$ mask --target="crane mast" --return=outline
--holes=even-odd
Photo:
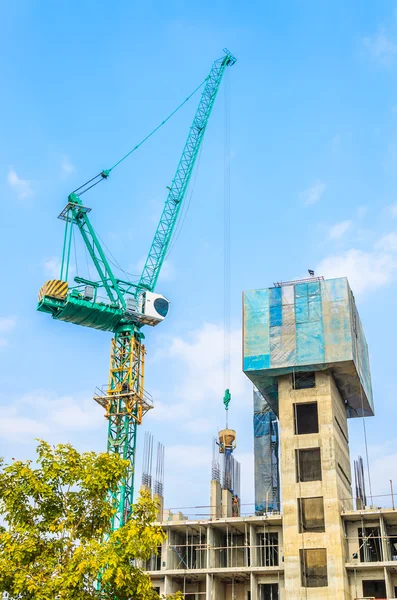
[[[137,430],[144,416],[153,406],[152,397],[144,390],[145,356],[144,336],[142,330],[144,325],[157,325],[168,313],[168,301],[154,291],[169,246],[214,103],[226,68],[236,62],[235,57],[225,48],[225,55],[214,62],[207,77],[193,121],[148,255],[138,285],[115,277],[88,216],[91,209],[84,206],[77,192],[70,194],[66,206],[59,216],[65,223],[65,230],[60,279],[47,281],[39,292],[38,310],[49,313],[53,318],[106,331],[112,331],[114,335],[111,342],[110,370],[107,384],[97,389],[94,399],[104,408],[108,424],[107,449],[109,453],[117,453],[129,462],[128,474],[113,494],[113,500],[116,511],[112,521],[112,530],[121,527],[130,515],[134,492],[134,476]],[[74,277],[75,286],[68,286],[68,276],[74,224],[79,230],[99,277],[97,281]],[[105,303],[100,295],[102,290],[108,296]],[[100,173],[103,178],[108,178],[109,170]]]

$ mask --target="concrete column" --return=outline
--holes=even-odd
[[[232,493],[228,490],[223,488],[222,493],[222,518],[232,517]]]
[[[213,595],[213,575],[211,574],[206,574],[206,600],[216,600]]]
[[[383,515],[380,515],[380,533],[381,537],[382,555],[382,560],[385,561],[389,561],[391,560],[390,553],[390,548],[389,543],[387,537],[385,524]]]
[[[215,552],[213,548],[214,546],[214,533],[213,529],[210,525],[207,529],[207,569],[214,568],[215,568]]]
[[[384,566],[384,575],[386,586],[386,595],[387,599],[395,599],[394,590],[392,585],[392,581],[390,572],[388,568]]]
[[[258,600],[258,585],[256,576],[253,572],[250,575],[250,584],[251,600]]]
[[[164,497],[159,495],[159,494],[154,493],[156,494],[153,494],[153,500],[157,503],[158,507],[157,517],[157,521],[162,522],[163,520],[164,501]]]
[[[219,481],[212,479],[210,485],[210,518],[221,518],[221,510],[222,492],[221,485]]]
[[[256,530],[254,526],[250,524],[250,566],[258,566],[258,559],[256,539]],[[252,591],[251,593],[251,599],[252,597]]]

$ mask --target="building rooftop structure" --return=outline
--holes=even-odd
[[[346,404],[348,417],[370,416],[374,414],[373,399],[369,365],[368,348],[353,294],[346,278],[325,280],[320,277],[301,281],[279,283],[270,288],[247,291],[243,293],[243,308],[244,372],[267,400],[274,411],[278,415],[278,377],[285,374],[330,369]]]

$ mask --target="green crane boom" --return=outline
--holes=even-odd
[[[159,276],[181,207],[199,151],[209,119],[225,69],[235,63],[236,59],[226,50],[225,56],[214,62],[206,82],[194,119],[173,180],[164,207],[139,283],[139,287],[150,291],[154,290]]]
[[[142,343],[143,335],[141,330],[144,325],[156,325],[164,319],[168,311],[168,301],[154,291],[175,227],[199,150],[225,69],[237,61],[230,52],[225,49],[225,55],[214,62],[207,78],[193,122],[174,178],[172,182],[156,232],[138,284],[116,278],[88,216],[91,209],[83,205],[80,196],[75,192],[69,195],[67,205],[59,216],[65,223],[65,229],[60,279],[47,281],[39,292],[38,310],[50,314],[55,319],[102,330],[113,332],[110,373],[107,385],[97,389],[94,399],[105,408],[108,425],[108,451],[120,454],[130,462],[130,469],[113,498],[117,511],[111,524],[114,529],[122,526],[129,517],[134,491],[134,470],[137,428],[146,412],[152,408],[151,396],[144,391],[144,365],[145,349]],[[74,285],[68,285],[69,266],[73,234],[73,224],[77,226],[99,277],[94,281],[80,277],[74,277]],[[111,169],[104,171],[88,183],[83,191],[87,191],[102,178],[107,179]]]

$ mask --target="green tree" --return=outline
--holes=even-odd
[[[41,440],[37,447],[37,463],[16,461],[9,465],[0,462],[0,510],[5,526],[0,528],[0,592],[6,591],[13,597],[20,599],[51,600],[91,600],[158,599],[149,578],[139,565],[157,551],[165,536],[161,528],[153,524],[156,517],[157,507],[148,494],[142,494],[134,506],[132,516],[122,528],[112,533],[109,522],[114,512],[109,492],[116,490],[120,480],[126,473],[127,463],[118,456],[91,452],[80,454],[69,444],[53,447]],[[101,585],[96,584],[100,573]]]

